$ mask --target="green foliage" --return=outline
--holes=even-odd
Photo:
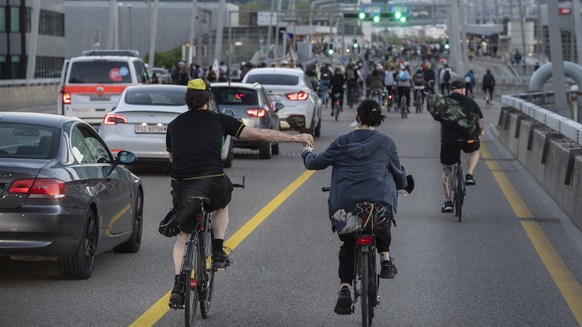
[[[181,44],[180,46],[172,49],[166,52],[160,52],[156,51],[154,61],[154,67],[164,67],[168,68],[177,63],[181,60]],[[149,62],[149,53],[144,56],[144,62]]]

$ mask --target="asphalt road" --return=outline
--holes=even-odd
[[[580,283],[582,279],[582,236],[555,203],[495,138],[491,126],[482,140],[483,156],[475,172],[476,186],[468,187],[462,224],[453,215],[439,212],[443,199],[439,158],[439,125],[425,112],[421,114],[410,113],[408,120],[401,120],[398,114],[391,112],[379,130],[393,137],[397,143],[402,163],[415,178],[417,187],[411,196],[401,197],[391,252],[399,272],[394,280],[381,280],[380,291],[381,300],[374,322],[375,326],[578,326],[582,324]],[[339,282],[337,275],[337,254],[340,242],[328,225],[326,199],[320,188],[329,184],[331,169],[310,173],[303,168],[297,144],[281,144],[281,154],[269,160],[260,160],[255,153],[239,150],[232,167],[226,171],[234,182],[246,177],[246,190],[235,189],[231,206],[231,221],[227,234],[227,243],[232,249],[233,266],[217,274],[215,294],[211,317],[196,324],[203,326],[359,326],[360,307],[353,316],[339,316],[333,313]],[[161,169],[146,167],[133,170],[143,179],[145,195],[145,228],[141,250],[136,254],[121,255],[110,252],[99,256],[93,278],[83,281],[62,280],[54,262],[16,262],[0,257],[0,326],[181,326],[184,312],[167,310],[167,296],[174,280],[171,253],[174,240],[157,234],[157,224],[171,206],[169,179]],[[337,135],[350,131],[355,112],[345,108],[338,122],[332,121],[326,108],[321,137],[317,139],[315,151],[322,151]],[[498,119],[498,107],[485,111],[486,121],[494,125]],[[525,206],[532,214],[527,218],[515,209]],[[524,201],[520,204],[515,201],[517,195]]]

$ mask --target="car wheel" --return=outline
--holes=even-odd
[[[259,155],[260,159],[270,159],[271,157],[271,144],[269,143],[262,143],[259,148]]]
[[[316,137],[320,137],[321,131],[321,125],[322,121],[321,116],[316,127],[314,131],[314,136]]]
[[[98,236],[98,232],[94,213],[92,209],[89,209],[85,220],[84,233],[82,236],[80,243],[75,254],[70,257],[62,257],[58,259],[59,269],[62,275],[68,279],[87,279],[91,277],[94,267]]]
[[[277,143],[271,145],[271,150],[273,155],[278,155],[279,153],[279,144]]]
[[[129,240],[113,248],[114,252],[121,253],[134,253],[138,252],[140,248],[143,230],[143,196],[140,190],[136,197],[136,201],[133,220],[133,229],[132,234]]]

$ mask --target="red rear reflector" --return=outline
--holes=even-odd
[[[69,93],[64,93],[62,96],[63,105],[64,104],[71,104],[71,94]]]
[[[290,100],[307,100],[308,98],[308,93],[307,93],[303,91],[301,91],[294,93],[289,93],[284,95]]]
[[[246,112],[248,116],[252,117],[256,117],[261,118],[266,116],[266,110],[262,108],[254,108],[250,109],[247,109]]]
[[[8,192],[14,194],[28,194],[28,198],[35,198],[58,199],[64,198],[66,193],[66,184],[62,181],[55,179],[21,179],[13,182],[10,187]]]
[[[111,114],[109,114],[105,116],[104,120],[104,124],[107,125],[126,124],[128,123],[127,119],[123,116]]]
[[[374,237],[371,235],[362,235],[356,237],[356,242],[354,242],[358,245],[372,245],[374,240]]]

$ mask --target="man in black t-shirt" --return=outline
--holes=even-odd
[[[228,222],[228,206],[233,188],[231,180],[225,175],[221,158],[222,138],[226,134],[243,139],[274,143],[289,142],[301,143],[306,146],[313,146],[314,141],[312,136],[308,134],[292,135],[269,129],[259,129],[247,126],[234,117],[209,111],[212,95],[209,84],[201,79],[195,79],[188,82],[185,100],[189,110],[175,118],[168,126],[166,137],[166,145],[171,165],[171,182],[173,202],[180,230],[180,234],[173,248],[173,254],[176,276],[169,304],[171,308],[180,308],[183,304],[184,298],[182,281],[179,276],[186,241],[195,227],[194,214],[196,209],[190,198],[198,196],[207,196],[211,201],[203,206],[209,212],[214,212],[212,223],[214,239],[212,259],[214,268],[224,268],[231,263],[223,249],[224,238]]]
[[[465,95],[466,90],[464,81],[453,81],[450,86],[450,93],[449,97],[461,103],[464,110],[476,114],[479,118],[474,132],[467,134],[460,133],[449,124],[441,121],[441,143],[440,160],[443,167],[442,178],[445,197],[445,201],[441,209],[442,212],[452,212],[453,208],[451,197],[451,190],[450,181],[452,177],[453,166],[458,162],[461,150],[469,155],[467,162],[467,174],[465,180],[466,185],[475,185],[475,181],[473,177],[473,173],[479,159],[479,155],[480,143],[479,138],[484,132],[483,126],[481,120],[483,115],[477,103],[471,98]],[[462,146],[457,142],[464,139]]]

